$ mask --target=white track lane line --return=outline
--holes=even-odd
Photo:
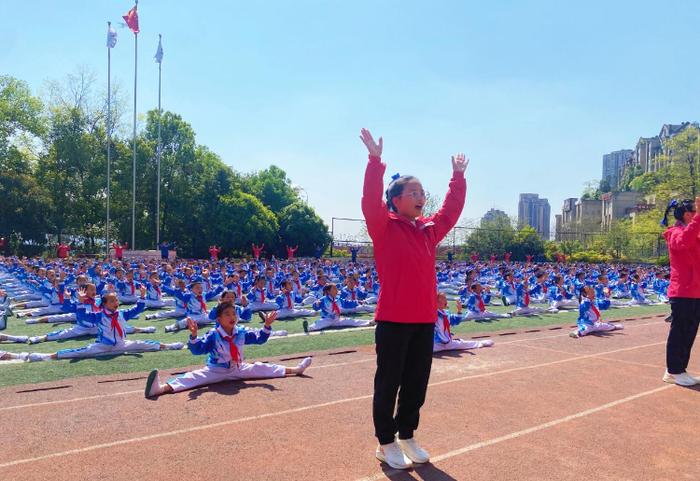
[[[140,393],[144,393],[142,389],[137,390],[75,398],[60,400],[32,403],[14,406],[0,407],[0,412],[28,408],[60,404],[105,398],[123,395],[130,395]],[[338,363],[319,366],[310,365],[309,370],[330,367],[336,367],[369,362],[374,362],[377,360],[373,355],[371,358],[355,361],[351,361],[344,363]],[[556,335],[525,339],[522,339],[500,342],[496,345],[506,345],[530,341],[543,340],[561,337],[567,337],[569,334],[556,334]],[[663,323],[657,322],[651,322],[649,323],[637,324],[626,328],[639,327]],[[572,354],[567,352],[560,351],[564,354]]]
[[[632,401],[664,391],[673,387],[671,384],[636,394],[620,399],[586,410],[518,431],[463,447],[431,458],[433,464],[473,451],[496,444],[514,439],[568,422],[588,416]],[[383,479],[390,479],[391,476],[401,473],[403,471],[390,468],[384,472],[378,473],[368,477],[361,478],[355,481],[377,481]],[[420,472],[420,466],[417,471]]]
[[[128,444],[189,433],[273,417],[290,414],[357,401],[370,399],[374,396],[370,394],[356,397],[347,398],[296,408],[240,418],[214,423],[138,437],[130,438],[109,443],[103,443],[76,449],[12,461],[0,463],[0,468],[8,467],[77,454]],[[596,354],[585,355],[533,365],[461,377],[429,384],[430,387],[441,386],[471,379],[481,378],[531,369],[535,369],[584,359],[588,359],[609,354],[665,344],[665,342],[655,343],[603,352]]]

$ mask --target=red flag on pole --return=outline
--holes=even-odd
[[[139,29],[137,9],[137,5],[135,5],[123,18],[128,26],[135,34],[139,33]]]

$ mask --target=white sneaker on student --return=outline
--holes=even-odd
[[[404,453],[396,442],[393,442],[388,444],[378,446],[375,453],[376,457],[381,461],[396,469],[409,469],[413,465],[411,461]]]
[[[30,362],[34,362],[45,361],[50,360],[51,354],[45,353],[30,353],[27,360]]]
[[[174,343],[166,344],[167,350],[180,350],[184,348],[185,346],[185,344],[181,342],[176,342]]]
[[[288,331],[286,330],[275,330],[277,331],[272,331],[270,335],[272,337],[283,337],[288,335]]]
[[[145,390],[145,398],[155,397],[162,394],[159,373],[158,369],[153,369],[149,374],[146,385]]]
[[[481,348],[486,347],[490,347],[494,345],[494,341],[489,339],[487,339],[485,340],[479,341],[478,347]]]
[[[297,368],[299,370],[298,375],[300,375],[310,366],[312,362],[312,358],[311,357],[307,357],[298,363]]]
[[[152,326],[148,326],[150,327],[145,327],[141,328],[141,333],[147,333],[145,334],[155,333],[156,331],[156,327]]]
[[[397,438],[397,442],[399,446],[406,456],[412,461],[420,464],[428,462],[430,457],[427,451],[420,447],[414,438],[404,440]]]
[[[663,381],[671,384],[675,384],[687,387],[697,385],[699,381],[691,376],[686,372],[679,374],[670,374],[667,370],[663,377]]]

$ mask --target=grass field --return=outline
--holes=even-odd
[[[188,349],[184,350],[102,357],[95,359],[69,360],[29,363],[0,363],[0,387],[19,384],[28,384],[84,376],[148,371],[154,368],[169,369],[204,364],[205,357],[192,355]],[[338,332],[328,332],[321,335],[295,336],[284,338],[273,338],[262,346],[247,346],[245,353],[246,359],[265,359],[266,357],[307,353],[324,350],[374,344],[374,331],[370,329],[350,330]],[[488,322],[465,322],[451,329],[457,335],[475,335],[508,329],[516,329],[559,324],[575,324],[577,311],[540,316],[519,317]],[[178,341],[187,342],[189,331],[185,330],[177,333],[164,333],[164,326],[174,323],[174,319],[146,321],[144,313],[137,319],[129,322],[134,326],[157,326],[156,334],[130,334],[129,339],[150,339],[168,343]],[[77,348],[92,342],[92,337],[82,339],[34,344],[3,343],[0,349],[12,352],[54,352],[60,349]],[[71,326],[67,324],[55,326],[48,324],[26,325],[23,318],[10,317],[4,334],[34,336]],[[669,312],[669,305],[615,309],[603,312],[604,320],[635,317]],[[277,330],[283,329],[292,334],[303,334],[302,319],[287,321],[277,321],[272,327]],[[490,311],[507,312],[513,307],[489,306]],[[244,325],[252,327],[260,327],[259,317],[254,316],[252,322]],[[208,331],[210,327],[202,327],[200,336]],[[360,318],[372,318],[372,315],[365,315]],[[311,324],[313,318],[308,318]]]

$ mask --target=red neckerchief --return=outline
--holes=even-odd
[[[59,299],[59,303],[63,304],[64,300],[64,292],[59,292],[61,291],[57,289],[58,297]]]
[[[293,306],[290,293],[288,292],[286,293],[288,305],[287,308],[292,310]]]
[[[236,283],[237,293],[237,298],[240,299],[242,294],[241,289],[240,283]]]
[[[200,306],[203,312],[206,313],[207,313],[207,308],[206,303],[201,295],[197,295],[196,297],[200,304]]]
[[[295,282],[298,290],[301,291],[301,288],[300,281],[297,279]]]
[[[481,313],[485,311],[485,305],[483,299],[481,295],[477,295],[478,303],[478,307]]]
[[[156,285],[154,284],[153,286],[155,291],[157,292],[158,298],[162,297],[161,296],[161,292],[160,288]]]
[[[355,289],[352,289],[351,294],[352,292],[352,300],[355,301],[356,299],[356,293]]]
[[[525,307],[529,306],[530,300],[530,298],[528,290],[524,288],[525,292],[524,301]]]
[[[260,292],[261,297],[261,301],[259,302],[264,302],[265,300],[265,294],[264,289],[261,288],[257,290],[261,291]]]
[[[131,288],[131,295],[134,295],[135,293],[135,288],[134,283],[132,280],[129,284],[129,285]]]
[[[591,308],[594,313],[595,313],[596,317],[596,321],[599,321],[601,316],[600,317],[600,313],[598,309],[592,301],[591,303]]]
[[[124,335],[123,331],[118,321],[119,313],[120,312],[116,311],[112,313],[108,313],[107,309],[103,309],[102,311],[104,315],[105,315],[111,318],[111,325],[112,329],[116,331],[119,335],[121,337],[125,336]]]
[[[231,336],[222,336],[224,340],[228,342],[232,362],[235,362],[236,366],[240,366],[240,354],[238,349],[234,341],[235,334]]]
[[[338,315],[340,315],[340,310],[335,299],[331,298],[330,297],[332,304],[332,312]]]
[[[438,313],[441,318],[442,318],[444,331],[447,333],[449,338],[451,338],[451,334],[449,318],[446,314],[439,311]]]
[[[272,293],[274,292],[274,288],[272,284],[272,280],[269,280],[268,283],[268,289],[270,293]]]

